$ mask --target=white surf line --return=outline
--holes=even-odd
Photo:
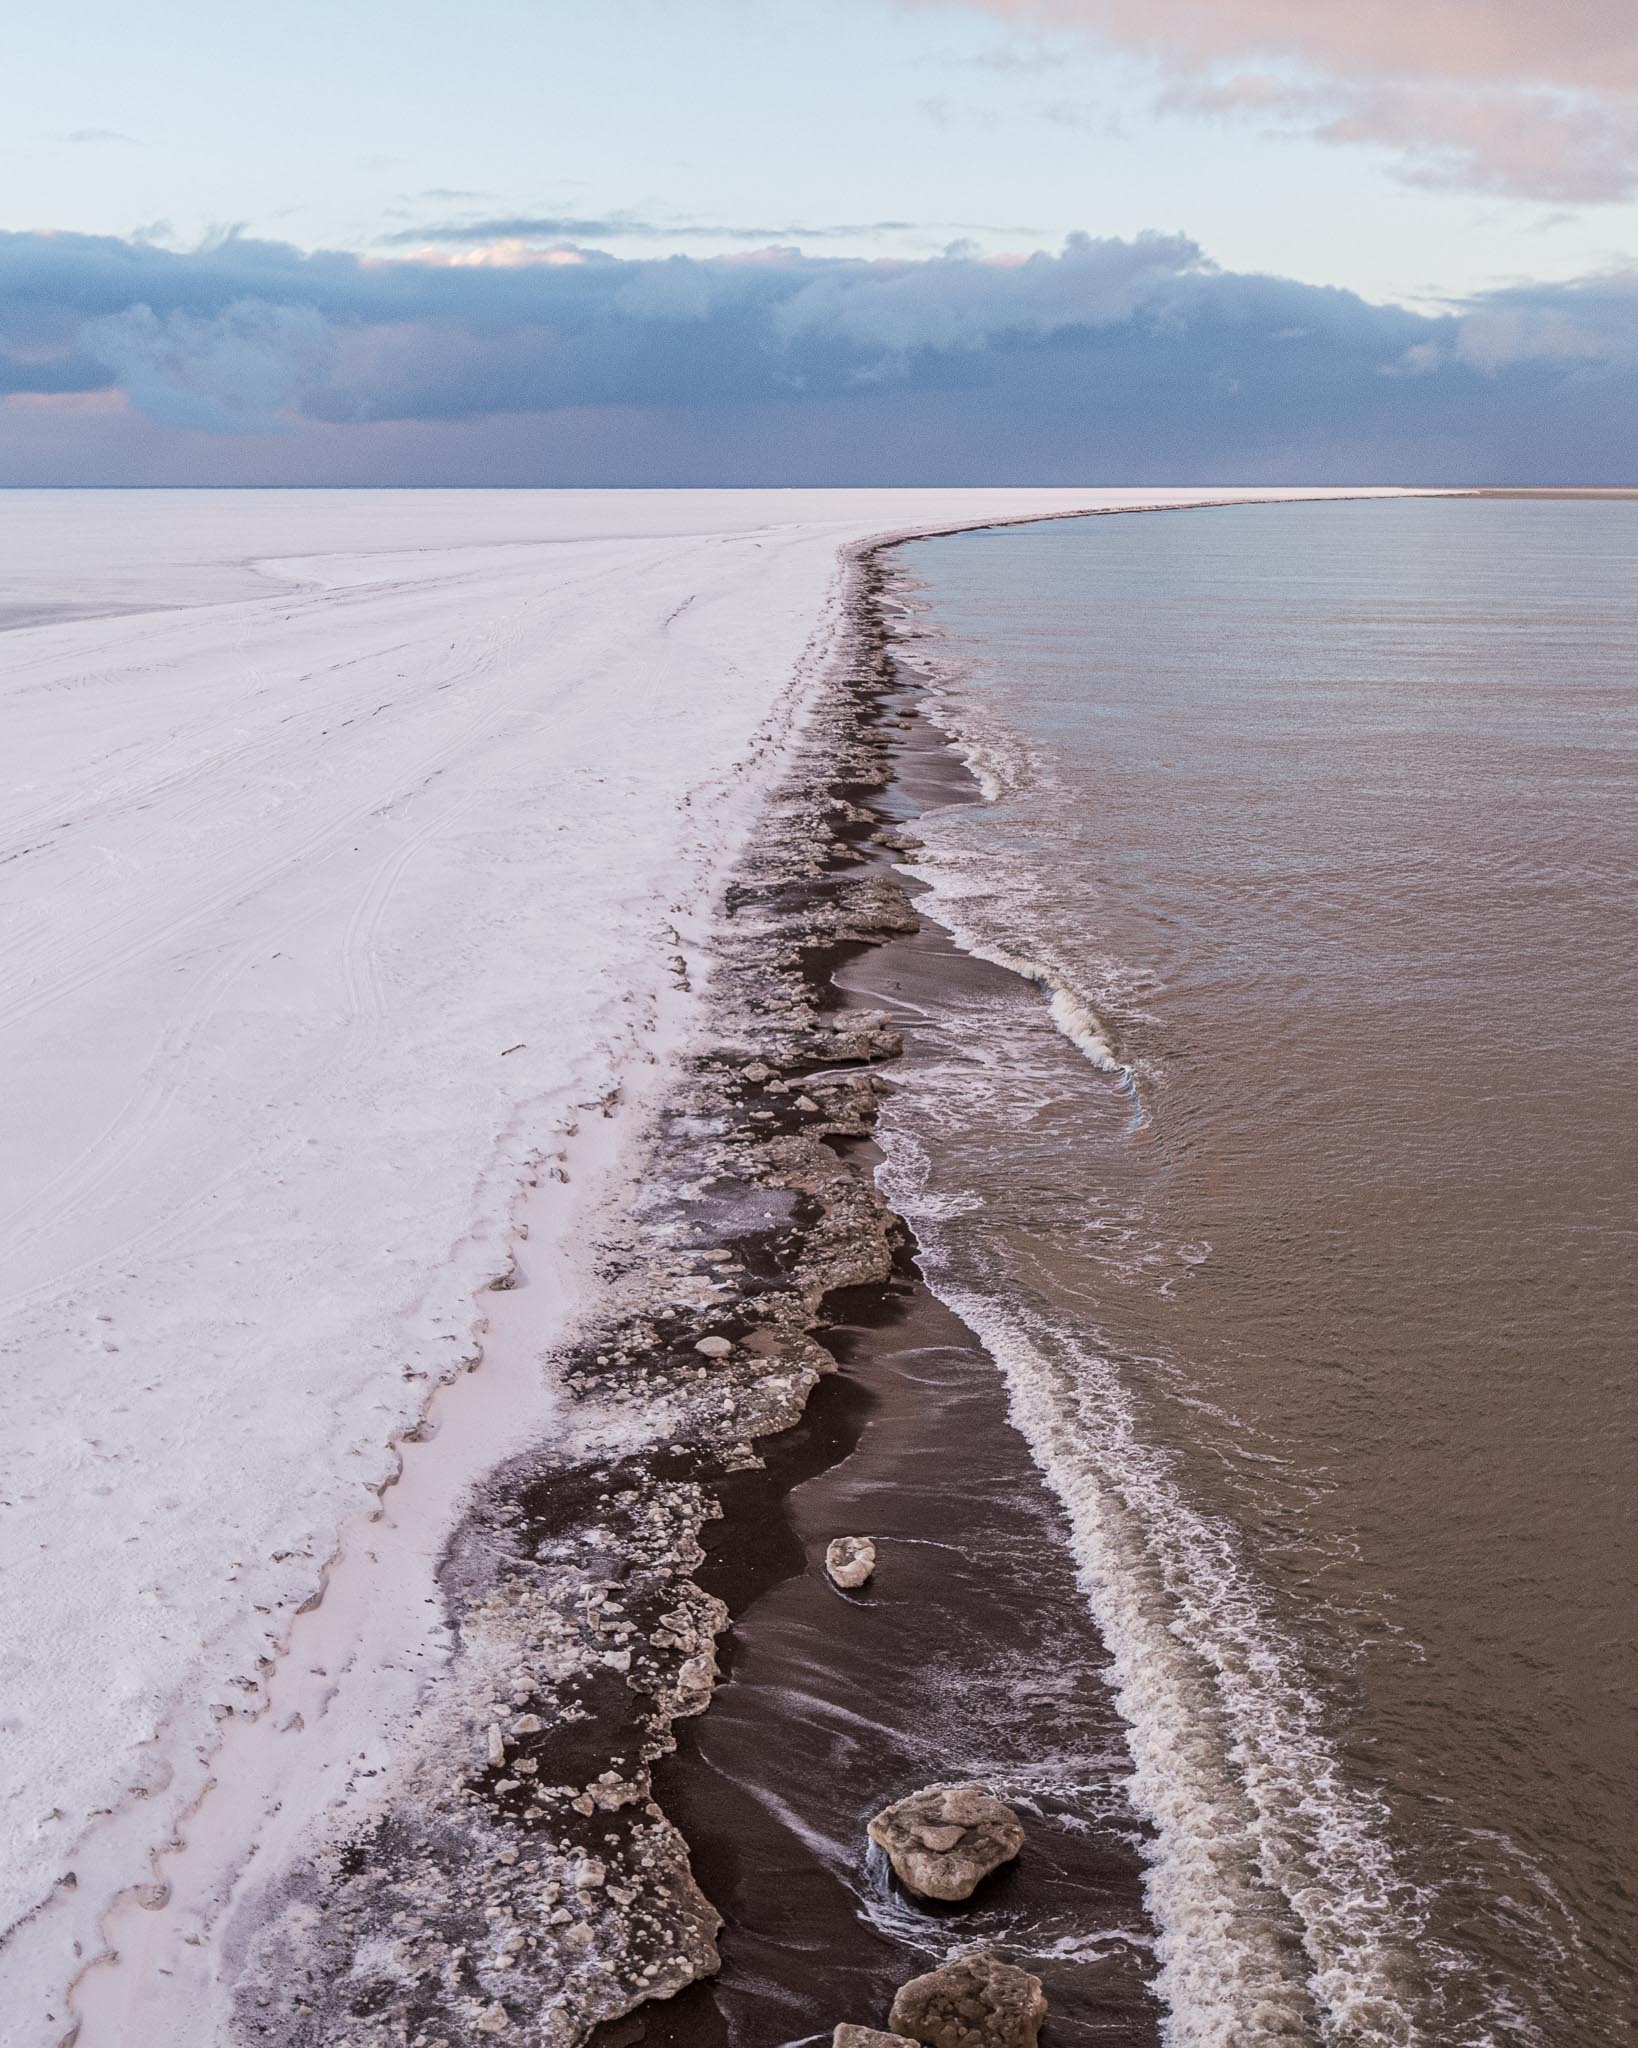
[[[1311,1998],[1322,2038],[1340,2048],[1402,2048],[1418,2039],[1414,1920],[1403,1911],[1379,1803],[1348,1783],[1323,1731],[1321,1711],[1235,1556],[1231,1537],[1184,1500],[1161,1453],[1141,1441],[1132,1404],[1112,1366],[1070,1333],[1030,1325],[1018,1311],[940,1273],[935,1253],[931,1284],[983,1343],[1002,1371],[1013,1419],[1069,1516],[1082,1589],[1110,1656],[1117,1703],[1131,1733],[1133,1803],[1157,1831],[1146,1887],[1159,1934],[1160,1990],[1170,2010],[1175,2048],[1242,2048],[1249,2040],[1303,2040]],[[1269,1905],[1277,1898],[1298,1929],[1308,1967],[1292,1971]]]
[[[1299,1666],[1237,1558],[1231,1534],[1184,1500],[1163,1453],[1142,1441],[1135,1408],[1114,1366],[1074,1331],[1055,1327],[959,1274],[939,1235],[947,1199],[926,1191],[927,1155],[889,1112],[879,1128],[884,1192],[917,1233],[928,1283],[988,1349],[1008,1390],[1010,1416],[1069,1517],[1081,1588],[1112,1661],[1112,1680],[1134,1759],[1132,1802],[1157,1832],[1146,1888],[1158,1934],[1159,1990],[1171,2014],[1166,2037],[1177,2048],[1222,2048],[1309,2038],[1311,2010],[1324,2041],[1349,2048],[1402,2048],[1418,2039],[1415,1913],[1396,1878],[1380,1802],[1347,1782]],[[1057,972],[987,941],[951,907],[961,899],[934,859],[912,854],[898,865],[930,886],[918,902],[963,950],[1041,988],[1052,1024],[1094,1067],[1136,1092],[1135,1075],[1118,1058],[1093,1007]],[[906,662],[924,687],[923,714],[955,741],[987,807],[1008,791],[979,767],[988,758],[943,694],[937,661],[918,646]],[[1272,1907],[1277,1903],[1298,1931],[1308,1968],[1294,1969]],[[897,595],[891,605],[907,621],[931,610]]]

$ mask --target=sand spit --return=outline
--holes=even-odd
[[[872,1019],[825,1020],[800,969],[804,955],[915,927],[906,899],[880,875],[855,882],[838,826],[866,832],[880,820],[830,787],[880,783],[880,752],[859,726],[854,699],[880,683],[869,667],[840,677],[803,748],[830,763],[826,781],[793,777],[732,889],[713,981],[713,1029],[651,1131],[642,1199],[626,1233],[599,1246],[604,1309],[559,1364],[580,1424],[549,1448],[510,1460],[483,1485],[447,1553],[440,1581],[459,1643],[455,1670],[365,1815],[284,1877],[236,1936],[237,2028],[246,2041],[383,2048],[491,2038],[570,2048],[595,2025],[716,1969],[717,1915],[691,1877],[686,1844],[652,1798],[651,1765],[675,1744],[674,1725],[709,1704],[727,1608],[693,1583],[715,1479],[760,1464],[755,1442],[791,1428],[834,1359],[813,1337],[827,1295],[888,1279],[899,1234],[869,1175],[840,1158],[830,1142],[867,1133],[897,1037]]]
[[[407,1739],[378,1746],[358,1768],[344,1826],[273,1878],[250,1874],[208,1937],[208,1977],[236,2006],[209,2038],[320,2044],[508,2039],[569,2044],[602,2018],[644,2007],[713,1966],[716,1915],[691,1878],[682,1838],[656,1806],[652,1772],[710,1696],[725,1608],[697,1577],[719,1500],[758,1472],[767,1440],[790,1430],[830,1367],[836,1339],[814,1342],[829,1298],[883,1287],[905,1268],[904,1241],[872,1187],[867,1140],[893,1035],[854,1014],[833,1029],[822,963],[915,928],[883,858],[885,751],[867,716],[887,687],[860,586],[851,660],[809,717],[800,754],[709,940],[688,920],[671,968],[679,991],[711,956],[711,1005],[681,1086],[653,1122],[643,1197],[597,1251],[606,1304],[595,1327],[553,1365],[570,1397],[548,1443],[512,1458],[485,1482],[440,1567],[437,1628],[452,1641],[453,1670],[427,1689]],[[743,618],[738,640],[702,627],[690,657],[758,678],[788,670]],[[585,608],[588,659],[606,633],[606,591]],[[508,1076],[525,1058],[521,1027],[496,1038]],[[751,808],[727,788],[718,840]],[[144,1821],[156,1840],[176,1802],[167,1796]],[[785,752],[778,719],[758,739],[763,756]],[[862,1514],[832,1521],[828,1530],[874,1525]],[[81,1870],[81,1918],[94,1907]],[[520,1414],[516,1442],[539,1434]]]
[[[529,1223],[528,1267],[558,1263],[576,1301],[588,1177],[575,1150],[590,1129],[620,1140],[611,1204],[626,1204],[625,1131],[667,1085],[702,1013],[674,959],[707,954],[723,881],[787,761],[835,639],[838,552],[890,533],[1262,493],[1011,491],[903,492],[0,492],[13,613],[1,619],[12,786],[0,872],[0,1046],[22,1086],[0,1106],[8,1207],[0,1327],[12,1485],[0,1540],[8,1597],[6,1774],[0,1796],[0,1987],[21,2042],[53,2048],[71,2023],[68,1984],[115,1932],[128,1966],[84,2011],[87,2048],[146,2026],[173,2039],[220,2039],[217,1929],[247,1883],[331,1800],[305,1740],[283,1745],[281,1796],[144,1937],[108,1917],[196,1856],[210,1779],[237,1799],[246,1782],[225,1750],[291,1686],[321,1696],[304,1720],[341,1782],[381,1786],[401,1728],[440,1681],[451,1646],[431,1567],[451,1524],[440,1495],[329,1685],[300,1654],[315,1596],[333,1616],[358,1583],[359,1523],[403,1522],[417,1466],[447,1467],[457,1409],[499,1418],[497,1458],[557,1433],[563,1409],[537,1362],[502,1388],[487,1334],[495,1304],[544,1300],[538,1274],[514,1295],[489,1293]],[[568,1201],[535,1202],[557,1169],[574,1175]]]

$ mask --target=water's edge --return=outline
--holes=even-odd
[[[993,1946],[1044,1977],[1058,2044],[1148,2048],[1160,2037],[1158,1938],[1143,1893],[1156,1842],[1127,1797],[1133,1759],[1113,1699],[1109,1659],[1078,1580],[1069,1514],[1020,1430],[1015,1391],[948,1289],[940,1301],[880,1186],[872,1133],[913,1007],[877,1009],[878,988],[897,977],[973,987],[1005,972],[915,913],[900,867],[919,811],[978,799],[982,788],[923,705],[924,682],[897,660],[885,601],[896,535],[845,558],[840,631],[778,789],[730,887],[708,962],[676,956],[680,987],[706,967],[703,1029],[652,1123],[635,1211],[595,1248],[603,1293],[570,1347],[549,1360],[567,1405],[564,1432],[488,1474],[445,1551],[438,1584],[456,1659],[401,1750],[352,1799],[344,1826],[224,1916],[217,1989],[235,2038],[296,2048],[437,2048],[482,2037],[554,2048],[825,2042],[837,2020],[883,2025],[894,1986],[965,1943]],[[1027,1821],[1026,1854],[955,1918],[914,1907],[865,1851],[864,1819],[919,1784],[973,1776],[991,1781]],[[820,1567],[826,1538],[873,1533],[883,1562],[867,1596],[838,1595]]]
[[[725,1916],[721,1975],[596,2031],[593,2048],[737,2048],[827,2039],[836,2020],[884,2026],[895,1986],[965,1947],[988,1946],[1042,1975],[1052,2001],[1054,2040],[1146,2048],[1159,2039],[1153,1932],[1142,1901],[1146,1835],[1124,1792],[1131,1764],[1106,1680],[1106,1657],[1076,1582],[1067,1521],[1009,1413],[1009,1395],[993,1357],[921,1275],[913,1233],[890,1216],[896,1254],[888,1276],[826,1296],[818,1334],[842,1369],[817,1387],[797,1428],[757,1446],[767,1469],[735,1476],[718,1494],[726,1516],[702,1535],[707,1555],[695,1579],[733,1618],[720,1643],[725,1684],[654,1772],[655,1797],[683,1831],[702,1887]],[[915,897],[924,885],[899,877],[921,811],[980,799],[981,787],[923,708],[924,683],[893,659],[885,596],[892,542],[864,557],[854,664],[874,685],[852,702],[845,768],[814,762],[831,831],[825,867]],[[1031,1837],[1019,1864],[984,1886],[967,1913],[929,1912],[912,1904],[865,1849],[864,1822],[873,1809],[923,1783],[972,1777],[988,1781],[1025,1816]],[[819,1013],[915,1030],[915,1013],[890,992],[902,975],[970,986],[998,973],[912,911],[869,931],[848,927],[798,950],[804,994]],[[865,1595],[837,1595],[820,1567],[828,1538],[869,1532],[882,1560]],[[884,1156],[865,1134],[837,1141],[854,1171],[876,1178]]]
[[[455,1661],[402,1751],[327,1841],[234,1909],[220,1964],[239,2038],[297,2048],[516,2039],[547,2047],[824,2039],[840,2019],[881,2023],[897,1985],[974,1940],[1024,1961],[1047,1981],[1058,2040],[1148,2048],[1157,2037],[1140,1834],[1120,1787],[1129,1768],[1058,1509],[1008,1420],[1000,1375],[974,1338],[920,1283],[908,1237],[877,1187],[871,1133],[900,1036],[842,982],[871,949],[918,942],[919,923],[895,874],[895,823],[911,807],[891,771],[916,695],[886,650],[881,543],[848,562],[835,660],[727,899],[709,963],[705,1029],[654,1122],[634,1215],[597,1249],[604,1296],[570,1348],[550,1361],[570,1403],[565,1434],[489,1475],[448,1547],[439,1580]],[[864,1820],[893,1796],[954,1776],[987,1778],[1016,1803],[1031,1832],[1026,1854],[957,1921],[913,1907],[866,1852]],[[844,1600],[821,1574],[824,1537],[876,1533],[884,1559],[868,1596]],[[945,801],[967,785],[939,733],[919,729]]]

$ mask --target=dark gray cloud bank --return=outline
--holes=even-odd
[[[912,231],[917,224],[905,221],[770,227],[682,220],[651,220],[627,212],[592,218],[529,215],[415,225],[392,231],[380,238],[386,247],[424,248],[442,245],[476,246],[496,241],[518,239],[533,242],[599,243],[610,240],[675,239],[686,236],[760,244],[801,243]]]
[[[1278,278],[1220,272],[1183,236],[1072,240],[1060,251],[1005,265],[967,255],[867,262],[777,249],[730,257],[626,260],[587,249],[508,266],[362,258],[231,236],[189,253],[108,237],[0,234],[0,482],[672,483],[1631,482],[1638,467],[1638,281],[1626,275],[1494,292],[1452,314],[1424,314]]]

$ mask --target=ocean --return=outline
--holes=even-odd
[[[982,970],[870,987],[910,1035],[880,1132],[888,1194],[915,1231],[922,1272],[1000,1364],[1011,1418],[1059,1503],[1087,1620],[1130,1751],[1129,1800],[1155,1939],[1152,1986],[1173,2043],[1615,2044],[1635,2038],[1638,1620],[1635,1206],[1638,1178],[1638,504],[1430,498],[1099,517],[926,539],[891,554],[893,655],[976,784],[941,796],[914,822],[919,905]]]

